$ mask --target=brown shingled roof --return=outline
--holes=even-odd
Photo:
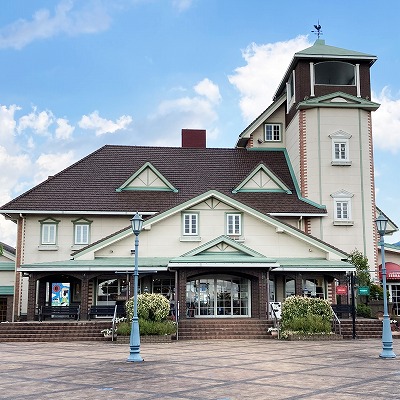
[[[136,210],[143,212],[162,212],[209,190],[216,190],[263,213],[319,213],[326,211],[298,198],[290,170],[287,164],[284,151],[261,151],[241,149],[151,147],[106,145],[1,207],[0,210],[56,211],[121,212]],[[268,167],[293,193],[268,193],[240,192],[233,195],[232,191],[261,163]],[[178,193],[166,191],[147,191],[143,190],[115,192],[119,187],[146,163],[150,162],[178,191]]]

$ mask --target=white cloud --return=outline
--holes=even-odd
[[[85,2],[83,8],[78,10],[73,10],[75,2],[71,0],[61,0],[56,7],[53,16],[48,9],[40,9],[33,15],[31,20],[20,19],[5,27],[0,30],[0,48],[11,48],[20,49],[36,40],[49,38],[63,33],[71,36],[80,34],[97,33],[95,32],[106,30],[110,24],[110,18],[102,2],[95,0]]]
[[[205,78],[194,87],[195,92],[199,94],[200,95],[204,96],[212,103],[218,104],[221,100],[221,96],[219,91],[219,87],[207,78]]]
[[[83,129],[95,130],[97,136],[102,135],[108,133],[113,133],[119,130],[124,130],[130,125],[132,121],[132,117],[124,115],[119,118],[114,122],[110,120],[105,119],[99,116],[99,112],[96,110],[88,116],[84,115],[79,122],[78,125]]]
[[[50,125],[54,123],[54,117],[51,111],[43,111],[38,113],[35,106],[33,112],[27,115],[22,116],[19,120],[17,131],[20,133],[27,129],[32,129],[35,133],[40,135],[44,135],[48,134],[48,129]]]
[[[11,144],[14,140],[14,136],[16,127],[15,112],[21,108],[15,105],[11,105],[7,108],[8,107],[0,104],[0,140],[3,145],[7,145]]]
[[[58,125],[55,131],[56,138],[58,139],[67,140],[65,139],[70,139],[75,129],[76,128],[70,125],[68,120],[63,118],[58,118],[56,121],[57,125]]]
[[[186,11],[187,9],[191,7],[193,0],[172,0],[172,4],[174,8],[178,10],[180,12]]]
[[[34,183],[37,184],[45,180],[50,176],[54,175],[67,167],[72,164],[75,160],[75,156],[73,150],[68,152],[47,154],[41,154],[38,158],[35,163],[35,168]]]
[[[389,89],[386,87],[378,94],[372,93],[373,100],[381,104],[380,108],[373,114],[372,119],[373,126],[374,146],[381,149],[390,151],[393,153],[397,153],[400,148],[400,99],[393,99]]]
[[[283,42],[270,43],[262,45],[252,44],[242,51],[242,55],[247,64],[245,66],[237,68],[234,75],[229,76],[229,80],[239,91],[241,95],[240,106],[243,117],[247,122],[251,121],[264,111],[271,104],[273,95],[277,88],[294,54],[299,51],[311,46],[306,36],[299,36],[294,39]]]

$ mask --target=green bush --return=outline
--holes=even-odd
[[[130,323],[126,321],[125,322],[121,322],[117,324],[117,328],[116,331],[117,335],[125,336],[129,336],[131,331],[131,323]]]
[[[157,321],[159,322],[164,320],[168,317],[170,309],[170,304],[167,298],[160,294],[145,293],[138,295],[138,317],[145,320],[153,321]],[[131,320],[133,315],[133,298],[126,302],[126,308],[128,319]]]
[[[160,321],[162,322],[156,321],[152,321],[141,319],[139,319],[139,330],[141,336],[150,335],[170,335],[176,333],[176,324],[172,321],[168,320]],[[117,335],[124,336],[129,336],[131,332],[131,323],[127,322],[120,322],[117,327]]]
[[[379,285],[375,284],[371,284],[370,287],[370,292],[369,299],[374,300],[383,300],[383,288]]]
[[[298,332],[303,334],[324,333],[331,333],[331,322],[324,320],[321,316],[315,315],[308,315],[302,318],[297,317],[291,320],[289,323],[285,324],[285,329],[288,330]]]
[[[316,298],[311,298],[299,296],[291,296],[286,299],[282,306],[281,323],[282,330],[287,331],[296,331],[304,333],[327,333],[331,332],[331,321],[333,317],[333,312],[331,306],[327,300]]]
[[[369,318],[371,318],[372,313],[371,311],[371,307],[365,304],[359,303],[361,304],[357,304],[356,312],[357,316]]]

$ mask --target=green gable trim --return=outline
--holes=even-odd
[[[10,262],[4,261],[6,262],[0,261],[0,271],[13,271],[15,270],[15,266],[14,262]]]
[[[266,258],[262,254],[257,252],[246,246],[236,241],[225,235],[222,235],[218,237],[182,255],[181,257],[191,257],[196,256],[202,253],[205,253],[212,248],[223,243],[247,256],[262,258]],[[221,251],[222,254],[234,254],[231,252],[227,252]],[[214,252],[211,254],[219,254]]]
[[[0,295],[13,295],[14,293],[14,286],[0,286]]]
[[[236,188],[232,190],[232,193],[245,192],[278,192],[282,193],[292,194],[291,190],[268,168],[265,165],[261,164],[255,168]],[[261,171],[266,174],[266,176],[272,180],[279,188],[274,189],[262,188],[263,187],[255,188],[245,188],[245,186]]]
[[[178,190],[149,162],[146,162],[142,167],[123,183],[120,187],[116,189],[117,192],[128,191],[133,191],[137,190],[144,191],[142,190],[151,191],[171,191],[177,194]],[[158,179],[162,181],[163,186],[145,186],[147,185],[131,187],[129,185],[137,178],[147,169],[151,170]]]
[[[380,104],[359,97],[353,96],[339,91],[326,95],[307,99],[298,103],[297,109],[305,109],[318,107],[331,108],[348,108],[353,109],[357,108],[366,110],[373,111],[377,110],[380,106]],[[348,102],[336,101],[330,101],[339,97],[344,99]]]

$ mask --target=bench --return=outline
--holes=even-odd
[[[340,318],[344,317],[341,315],[346,314],[347,314],[347,319],[352,313],[352,306],[347,304],[339,304],[341,305],[335,304],[337,305],[332,305],[332,308],[336,315]]]
[[[74,318],[79,321],[80,313],[80,305],[69,305],[67,306],[41,306],[40,310],[39,311],[39,321],[43,321],[44,320],[46,316],[62,316],[68,318]]]
[[[88,314],[89,321],[93,316],[100,317],[100,316],[107,317],[113,317],[114,315],[115,309],[116,311],[116,316],[119,317],[125,317],[126,315],[126,311],[124,305],[119,304],[117,305],[91,305]]]

